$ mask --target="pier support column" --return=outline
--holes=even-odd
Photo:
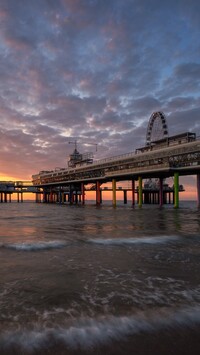
[[[70,186],[69,199],[69,203],[72,204],[74,203],[74,191],[73,188],[72,190]]]
[[[113,199],[112,203],[113,201],[113,206],[116,207],[116,179],[113,179],[112,182],[112,201]]]
[[[163,205],[163,178],[160,177],[159,180],[159,206],[162,207]]]
[[[62,196],[61,187],[59,187],[58,196],[58,203],[61,204],[62,202]]]
[[[75,203],[78,204],[78,191],[76,189],[75,194]]]
[[[165,191],[163,191],[163,204],[167,204],[168,202],[168,198],[167,198],[169,194],[170,197],[170,193],[169,193]]]
[[[50,192],[50,201],[48,202],[53,203],[53,193],[51,189]]]
[[[142,201],[143,203],[142,198],[142,177],[140,177],[142,176],[138,177],[138,185],[139,183],[138,188],[138,205],[141,209],[142,205]]]
[[[200,174],[197,174],[197,207],[200,208]]]
[[[61,194],[62,195],[61,199],[61,203],[64,204],[65,200],[65,195],[63,191]]]
[[[174,174],[174,208],[178,208],[179,206],[179,173],[177,172],[175,173]]]
[[[125,190],[123,191],[124,195],[124,204],[127,204],[127,190]]]
[[[53,192],[53,203],[57,202],[56,201],[56,192]]]
[[[100,205],[101,203],[101,194],[100,187],[100,183],[98,180],[96,183],[96,205]]]
[[[39,193],[36,193],[36,203],[41,203],[41,193],[37,192]]]
[[[48,203],[48,192],[46,190],[44,193],[44,202],[47,203]]]
[[[135,181],[136,180],[132,179],[132,206],[136,205],[135,204]]]
[[[81,183],[81,189],[82,203],[84,206],[85,202],[85,188],[84,183]]]
[[[100,202],[102,205],[102,190],[100,188]]]

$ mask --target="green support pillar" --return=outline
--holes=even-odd
[[[177,172],[175,173],[174,174],[174,208],[178,208],[179,206],[179,173]]]
[[[142,177],[139,177],[138,180],[138,185],[139,183],[138,188],[138,205],[141,209],[142,205],[142,201],[143,203],[142,198]]]
[[[112,190],[113,204],[114,208],[116,205],[116,181],[114,178],[112,181]]]

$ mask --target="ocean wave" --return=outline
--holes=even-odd
[[[88,242],[91,243],[105,245],[123,245],[142,244],[160,244],[169,243],[167,242],[178,240],[178,237],[176,236],[159,236],[157,237],[150,237],[130,238],[113,238],[105,239],[101,238],[93,239],[89,239]]]
[[[66,246],[66,242],[58,241],[45,241],[47,242],[29,243],[22,243],[4,244],[0,244],[0,248],[11,249],[19,251],[38,251],[42,250],[53,249],[62,248]]]
[[[128,336],[145,332],[151,333],[157,331],[166,329],[174,329],[182,327],[187,327],[191,329],[196,326],[200,325],[200,307],[193,307],[180,310],[170,314],[169,310],[160,314],[154,313],[146,315],[143,313],[130,317],[126,316],[118,317],[113,316],[107,317],[103,317],[99,319],[90,319],[92,318],[78,320],[72,325],[64,327],[60,327],[45,329],[34,328],[34,330],[29,331],[25,330],[10,332],[6,332],[0,336],[0,349],[8,349],[14,347],[18,347],[26,351],[34,351],[40,349],[40,350],[58,344],[62,344],[73,349],[91,349],[92,347],[104,345],[114,341],[124,339]]]

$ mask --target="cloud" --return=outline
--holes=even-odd
[[[33,172],[65,165],[67,156],[72,148],[67,141],[77,139],[81,150],[88,149],[82,142],[99,143],[96,158],[124,153],[144,145],[148,121],[153,111],[161,110],[166,113],[170,133],[174,134],[184,131],[199,131],[199,109],[200,105],[199,84],[200,65],[199,56],[200,52],[199,37],[200,24],[199,17],[199,2],[195,0],[188,1],[130,0],[56,0],[28,1],[2,0],[0,6],[1,31],[0,36],[0,124],[2,148],[0,174],[18,175],[25,179],[30,178]]]
[[[200,115],[200,106],[196,108],[183,111],[179,111],[173,112],[168,116],[168,122],[170,134],[172,134],[172,130],[171,127],[173,127],[173,134],[177,134],[190,131],[196,133],[199,137],[200,127],[199,117]]]

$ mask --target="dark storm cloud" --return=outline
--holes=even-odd
[[[199,130],[200,96],[199,97],[200,51],[199,37],[200,9],[199,1],[193,0],[189,2],[185,0],[162,2],[158,0],[56,0],[0,0],[0,121],[2,149],[0,173],[11,175],[13,169],[18,175],[23,171],[22,177],[29,178],[33,172],[58,165],[65,165],[67,156],[72,148],[67,141],[76,139],[80,144],[80,150],[89,149],[83,143],[98,143],[97,159],[109,155],[125,153],[145,144],[146,128],[152,112],[160,109],[167,114],[170,134],[191,130]],[[12,167],[7,163],[12,160]]]

